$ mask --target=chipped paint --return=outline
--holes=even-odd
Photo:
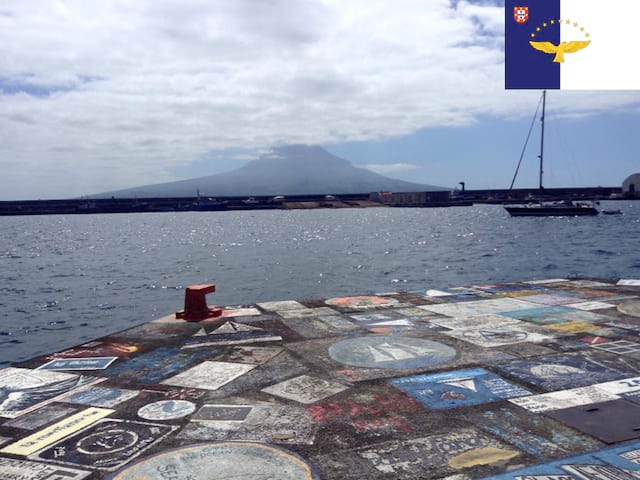
[[[502,463],[521,455],[517,451],[503,448],[485,447],[468,451],[457,455],[449,460],[449,465],[456,470],[484,465],[490,465],[498,463]]]

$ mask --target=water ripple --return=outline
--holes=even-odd
[[[210,300],[219,304],[245,304],[259,301],[321,297],[392,290],[412,290],[576,274],[593,277],[637,277],[640,264],[636,246],[640,221],[640,209],[626,201],[607,206],[605,201],[601,208],[622,208],[623,216],[584,218],[510,218],[500,206],[439,209],[362,209],[291,211],[19,217],[0,217],[0,365],[57,350],[173,312],[182,307],[184,286],[195,283],[217,283],[217,291]]]

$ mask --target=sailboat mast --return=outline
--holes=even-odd
[[[539,189],[542,190],[544,189],[543,184],[543,164],[544,144],[545,122],[546,95],[546,90],[544,90],[542,100],[543,100],[542,104],[541,127],[541,138],[540,153],[539,157],[540,161],[539,178]]]

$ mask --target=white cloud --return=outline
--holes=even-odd
[[[420,166],[414,164],[408,163],[395,163],[391,164],[375,164],[361,165],[365,168],[374,172],[379,173],[385,175],[389,174],[402,173],[415,170],[421,168]]]
[[[486,115],[508,118],[531,114],[537,92],[503,92],[503,9],[494,5],[444,0],[179,0],[114,0],[106,2],[31,0],[4,0],[0,17],[0,88],[6,91],[0,98],[0,196],[6,198],[84,194],[173,179],[180,167],[226,148],[260,149],[275,143],[335,143],[406,135],[425,128],[467,125]],[[639,105],[640,95],[632,92],[602,93],[553,93],[553,109],[564,114],[587,114]]]

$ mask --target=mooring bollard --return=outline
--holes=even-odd
[[[222,309],[215,306],[208,306],[206,299],[207,294],[215,292],[215,285],[211,284],[204,284],[202,285],[193,285],[186,288],[185,295],[185,305],[183,310],[176,312],[176,318],[185,320],[191,322],[199,322],[205,320],[222,316]]]

